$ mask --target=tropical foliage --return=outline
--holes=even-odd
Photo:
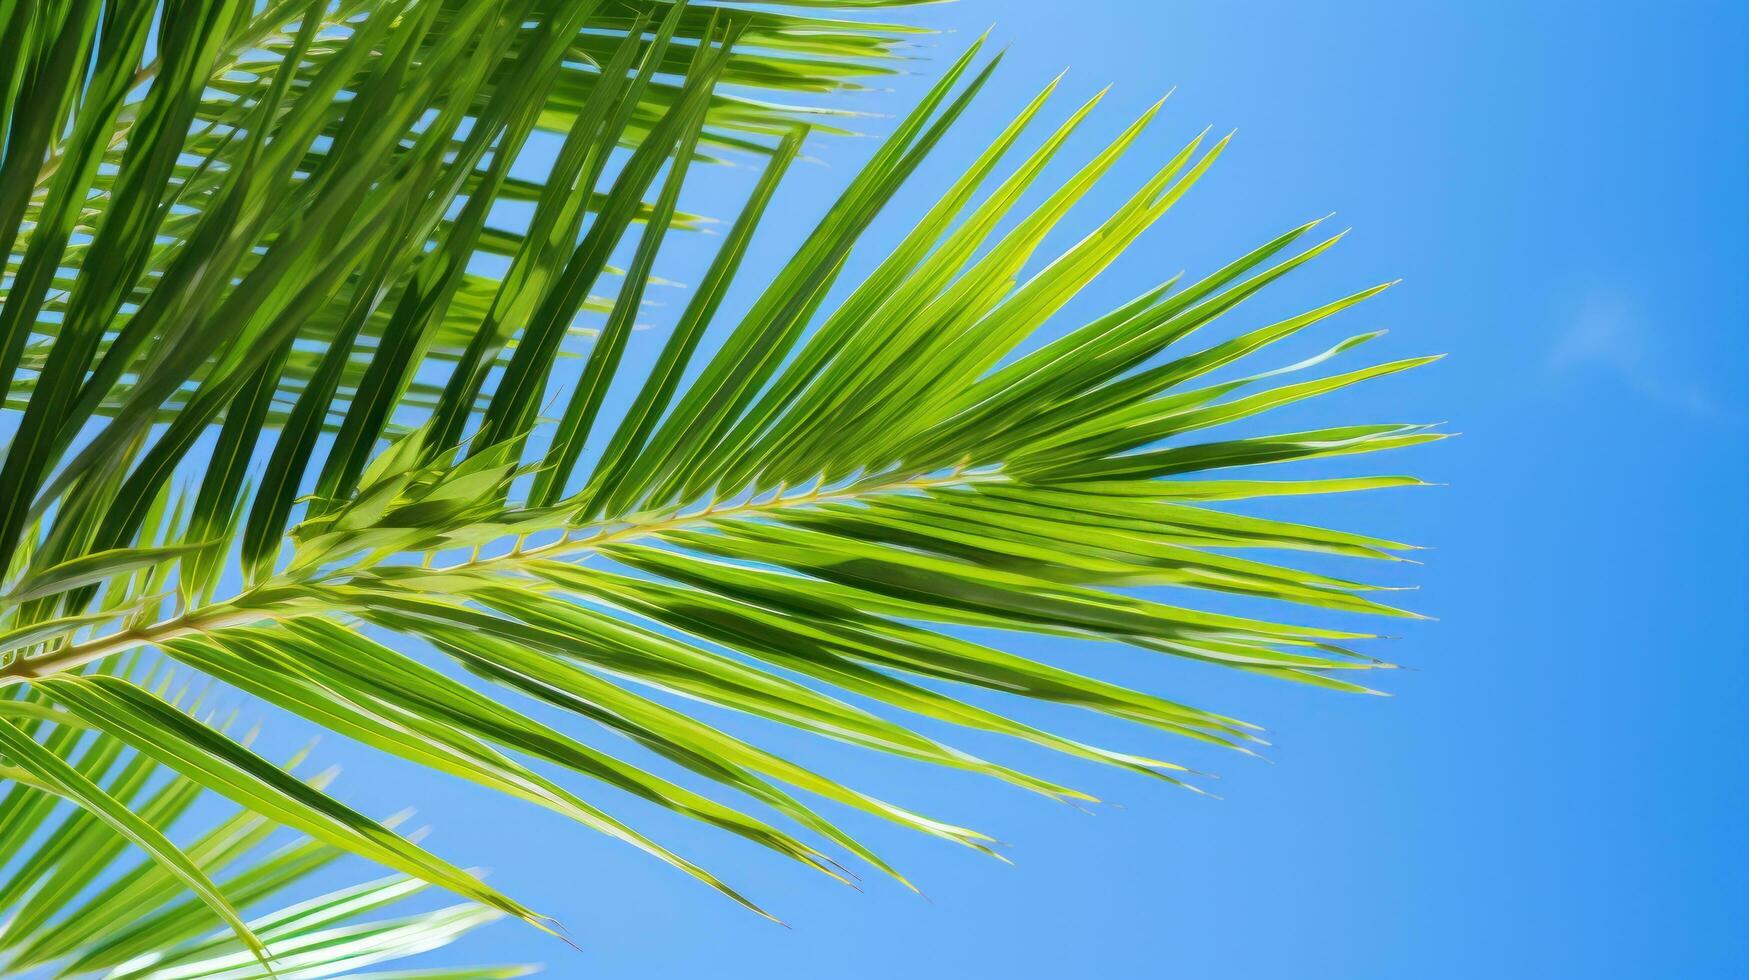
[[[202,785],[75,723],[63,714],[44,710],[23,717],[15,711],[16,727],[0,728],[7,755],[21,762],[4,770],[12,785],[0,799],[0,865],[24,856],[0,886],[0,910],[8,915],[0,937],[4,975],[84,976],[229,980],[267,976],[246,936],[251,934],[273,951],[273,975],[284,978],[360,977],[441,980],[496,980],[530,972],[521,966],[383,973],[361,971],[443,946],[502,914],[472,902],[385,918],[375,914],[429,887],[417,878],[397,874],[314,895],[249,918],[245,931],[225,928],[223,909],[265,903],[311,879],[344,855],[343,849],[303,836],[287,840],[267,818],[244,809],[206,822],[201,819]],[[105,795],[136,820],[119,835],[99,810],[76,809],[83,800],[68,789]],[[208,875],[224,875],[216,886],[224,901],[189,895],[176,864],[184,859]],[[161,833],[177,823],[200,825],[185,849],[162,848]],[[332,768],[304,779],[320,791],[336,774]],[[141,844],[145,855],[131,860],[126,850],[130,838]],[[170,680],[141,679],[163,696]],[[384,822],[392,828],[408,816],[400,813]],[[289,773],[303,758],[301,752],[284,767]]]
[[[1082,708],[1243,751],[1256,729],[1238,719],[1008,652],[964,627],[1104,640],[1270,677],[1359,692],[1356,674],[1388,665],[1354,648],[1371,631],[1302,625],[1295,608],[1403,617],[1364,583],[1295,567],[1279,551],[1393,560],[1405,544],[1234,512],[1226,502],[1415,485],[1403,476],[1270,480],[1225,470],[1410,446],[1440,438],[1425,426],[1390,421],[1254,436],[1203,432],[1426,362],[1424,357],[1293,379],[1377,334],[1348,338],[1315,357],[1245,373],[1235,365],[1382,291],[1370,287],[1287,319],[1202,340],[1204,328],[1335,243],[1301,224],[1189,284],[1172,280],[1041,345],[1039,329],[1196,183],[1227,145],[1200,135],[1178,150],[1083,238],[1042,264],[1045,239],[1144,133],[1157,105],[1053,187],[1036,187],[1099,98],[1029,139],[1055,84],[1024,106],[860,283],[840,282],[858,239],[989,81],[998,61],[973,44],[882,143],[784,266],[742,273],[743,257],[806,136],[847,124],[841,115],[768,101],[757,88],[827,93],[887,70],[907,32],[804,8],[895,6],[882,0],[792,1],[793,12],[642,0],[2,0],[0,156],[0,375],[11,434],[0,469],[1,748],[20,797],[62,796],[83,808],[81,844],[57,833],[43,860],[128,839],[150,856],[156,889],[187,888],[257,953],[270,934],[245,922],[202,845],[177,847],[133,798],[132,767],[173,772],[178,793],[218,793],[261,820],[540,925],[542,917],[113,668],[117,656],[145,650],[386,752],[545,807],[642,849],[752,906],[735,888],[610,812],[603,785],[733,833],[834,877],[849,877],[831,848],[898,876],[828,809],[844,807],[976,849],[991,839],[861,791],[687,711],[691,701],[1066,799],[1086,794],[942,742],[911,721],[923,717],[1177,782],[1187,773],[1171,760],[1072,740],[965,696],[967,687]],[[679,207],[689,173],[723,154],[762,161],[711,262],[663,333],[635,333],[665,237],[701,223]],[[596,723],[675,771],[604,751],[519,709],[526,696]],[[1255,619],[1167,602],[1154,585],[1277,600],[1281,615]],[[563,139],[538,181],[512,167],[538,131]],[[129,759],[107,785],[60,732],[88,732],[87,753]],[[620,370],[632,343],[657,344],[648,372]],[[745,311],[724,302],[737,279],[761,284]]]

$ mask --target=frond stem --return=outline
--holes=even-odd
[[[520,547],[492,558],[473,557],[439,570],[445,573],[498,569],[537,560],[552,560],[592,552],[607,544],[666,532],[725,518],[756,516],[799,506],[856,499],[878,493],[892,493],[1008,479],[1001,471],[973,472],[957,469],[941,476],[911,476],[897,480],[875,477],[856,481],[828,492],[816,482],[809,490],[787,496],[780,490],[774,497],[718,508],[714,500],[702,509],[651,520],[623,519],[576,527],[551,543],[526,549]],[[68,672],[108,656],[142,647],[156,646],[179,637],[202,634],[270,619],[287,619],[332,611],[315,605],[304,609],[257,602],[265,589],[300,584],[273,577],[231,598],[193,610],[179,610],[169,618],[73,644],[34,658],[18,658],[0,667],[0,688],[38,678]]]
[[[830,492],[815,484],[810,490],[784,497],[782,487],[772,498],[751,500],[728,507],[719,507],[716,501],[709,502],[700,510],[685,513],[675,512],[664,518],[640,521],[635,514],[629,518],[595,523],[576,528],[584,536],[573,538],[569,533],[555,541],[533,548],[518,548],[506,554],[489,558],[474,558],[443,568],[442,572],[463,572],[535,560],[560,558],[593,551],[604,545],[704,524],[726,518],[757,516],[790,508],[828,502],[855,500],[874,494],[933,489],[945,486],[1006,480],[1006,476],[998,471],[973,474],[957,468],[940,477],[916,476],[884,483],[876,479],[857,481]]]

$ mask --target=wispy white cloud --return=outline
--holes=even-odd
[[[1612,376],[1631,392],[1643,398],[1698,418],[1721,420],[1733,415],[1702,384],[1683,378],[1680,367],[1672,365],[1658,337],[1647,323],[1623,297],[1595,289],[1585,297],[1566,329],[1559,334],[1549,356],[1549,368],[1561,373],[1601,372]]]

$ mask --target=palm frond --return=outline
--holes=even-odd
[[[0,886],[0,967],[8,975],[111,978],[267,978],[358,976],[357,971],[443,946],[503,914],[472,902],[386,918],[377,915],[429,887],[419,878],[395,875],[316,895],[245,919],[238,910],[284,900],[283,894],[331,867],[347,850],[307,837],[288,838],[274,822],[248,809],[220,818],[205,817],[202,786],[23,689],[0,710],[0,742],[13,760],[11,787],[0,797],[0,819],[8,834],[0,867],[10,867]],[[524,966],[409,974],[406,976],[513,977],[530,971]],[[332,769],[308,777],[289,777],[306,753],[298,753],[281,768],[288,778],[295,778],[320,793],[335,777]],[[130,670],[142,684],[173,700],[168,678]],[[145,859],[130,858],[127,847],[138,845]],[[170,844],[171,833],[189,843]]]
[[[1377,335],[1360,334],[1307,359],[1238,376],[1239,364],[1381,292],[1383,285],[1205,343],[1201,337],[1255,294],[1336,244],[1304,223],[1191,284],[1172,280],[1044,345],[1031,339],[1212,167],[1228,140],[1193,137],[1080,240],[1041,265],[1040,248],[1124,154],[1142,145],[1157,104],[1032,205],[1022,206],[1100,99],[1076,107],[1031,150],[1019,150],[1056,83],[1022,109],[864,280],[826,308],[853,251],[888,201],[965,115],[998,63],[972,44],[886,140],[734,325],[717,322],[757,228],[806,136],[796,111],[725,96],[725,85],[842,89],[893,52],[898,30],[706,5],[287,0],[258,13],[218,0],[167,3],[154,61],[142,66],[147,16],[131,6],[72,1],[4,9],[9,49],[30,52],[10,91],[63,95],[14,101],[0,167],[0,229],[20,253],[0,310],[15,434],[0,469],[2,681],[17,690],[20,726],[51,711],[277,824],[534,923],[541,917],[123,676],[80,670],[146,648],[372,747],[552,810],[642,849],[755,909],[736,887],[612,813],[596,791],[606,786],[743,837],[833,877],[849,878],[828,847],[900,875],[819,803],[842,806],[983,851],[991,838],[874,796],[677,708],[676,697],[1068,800],[1089,795],[931,736],[915,718],[1004,736],[1188,786],[1196,779],[1164,753],[1087,744],[991,707],[972,689],[1079,707],[1201,742],[1249,752],[1258,729],[1237,718],[1012,653],[978,630],[1098,640],[1340,691],[1366,691],[1371,629],[1310,625],[1314,611],[1409,618],[1361,580],[1299,568],[1282,551],[1395,561],[1409,545],[1223,509],[1227,501],[1416,485],[1398,476],[1267,481],[1220,471],[1415,446],[1442,437],[1426,425],[1392,422],[1256,435],[1258,415],[1427,363],[1423,357],[1293,381]],[[758,147],[764,170],[643,378],[621,368],[690,171],[706,154]],[[126,820],[22,728],[0,748],[21,784],[72,796],[175,871],[190,860]],[[516,707],[524,695],[601,725],[689,774],[664,775],[594,747]],[[542,185],[512,181],[509,163],[536,127],[566,133]],[[1243,615],[1197,605],[1210,592],[1274,601],[1277,612]],[[591,307],[599,312],[575,378],[559,367]],[[489,226],[496,202],[534,201],[521,231]],[[616,255],[630,254],[612,299],[594,297]],[[482,252],[509,257],[496,281],[468,271]],[[465,668],[468,684],[432,666],[428,653]]]

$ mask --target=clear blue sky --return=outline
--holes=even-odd
[[[1749,9],[1738,3],[1468,3],[963,0],[906,14],[948,30],[915,75],[849,103],[870,112],[900,112],[958,48],[990,23],[1011,51],[992,90],[877,229],[851,271],[865,270],[1015,107],[1064,66],[1063,110],[1109,81],[1116,87],[1088,133],[1107,136],[1169,88],[1178,87],[1157,127],[1083,215],[1087,221],[1204,125],[1240,130],[1234,146],[1195,192],[1069,313],[1101,311],[1179,268],[1202,272],[1296,222],[1333,211],[1353,235],[1238,325],[1399,276],[1406,282],[1316,339],[1390,327],[1369,357],[1449,351],[1435,367],[1343,394],[1304,414],[1327,423],[1448,420],[1465,436],[1382,463],[1450,486],[1336,503],[1294,502],[1291,513],[1428,544],[1427,563],[1394,579],[1423,586],[1411,605],[1442,620],[1409,628],[1389,653],[1415,669],[1384,678],[1395,698],[1348,697],[1106,653],[1110,673],[1268,725],[1274,764],[1185,750],[1179,755],[1222,774],[1217,801],[1027,753],[1006,755],[1118,802],[1091,815],[1004,789],[790,740],[779,743],[932,813],[973,823],[1011,843],[1014,868],[902,832],[851,822],[924,887],[928,901],[872,877],[861,895],[707,831],[625,803],[619,807],[746,888],[794,927],[771,926],[639,854],[534,809],[418,773],[328,738],[318,754],[347,765],[339,791],[373,813],[418,804],[441,854],[494,868],[495,884],[563,920],[584,947],[578,954],[512,923],[491,927],[433,961],[542,960],[553,977],[1332,977],[1713,977],[1749,975],[1745,757],[1745,340],[1749,246]],[[786,187],[747,272],[774,267],[875,143],[845,139],[812,147],[821,160]],[[1048,712],[1078,733],[1136,746],[1136,732]],[[678,243],[662,270],[683,281],[711,243]],[[749,176],[725,169],[689,187],[692,208]],[[1102,654],[1033,642],[1026,651],[1062,659]],[[678,298],[649,318],[666,329]]]

